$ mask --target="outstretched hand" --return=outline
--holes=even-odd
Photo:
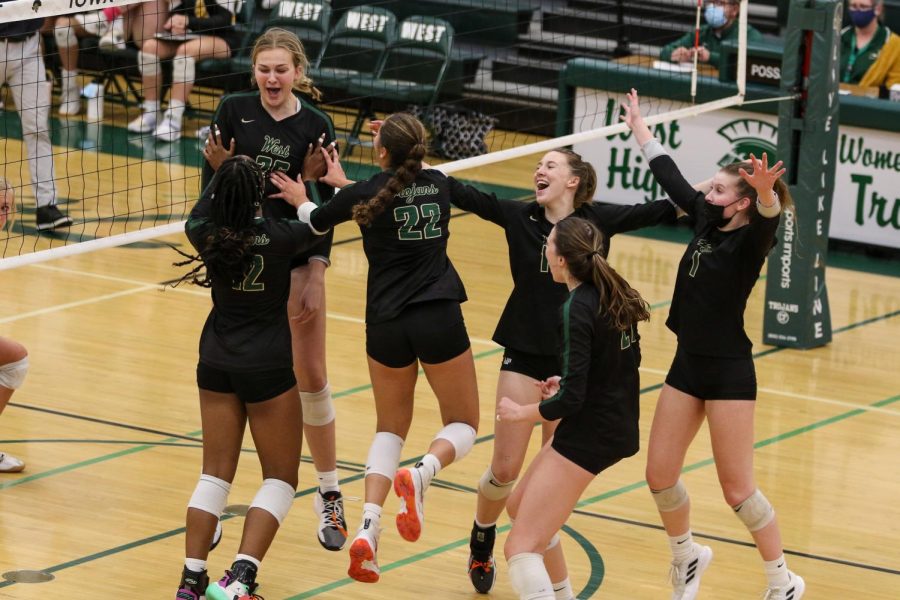
[[[273,185],[280,191],[267,197],[282,199],[297,208],[302,204],[308,201],[305,187],[300,174],[296,181],[292,179],[282,171],[274,171],[270,174],[269,178]]]
[[[217,124],[214,123],[211,127],[206,141],[203,148],[202,154],[214,171],[217,171],[223,162],[235,155],[235,141],[233,137],[227,147],[223,142],[221,132]]]
[[[749,158],[752,168],[752,175],[742,168],[739,171],[740,176],[750,185],[759,192],[773,189],[775,182],[787,171],[783,167],[783,162],[779,161],[769,169],[767,154],[764,152],[761,160],[750,154]]]
[[[624,114],[619,117],[629,128],[633,133],[638,144],[642,146],[653,137],[651,131],[645,123],[640,110],[638,92],[633,88],[626,95],[627,101],[621,104]]]
[[[341,188],[353,182],[348,179],[341,164],[339,154],[336,147],[332,144],[327,147],[320,150],[322,156],[326,167],[326,173],[318,180],[334,187]]]

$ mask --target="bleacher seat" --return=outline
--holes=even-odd
[[[355,75],[349,78],[347,89],[349,94],[363,99],[349,137],[351,143],[345,146],[345,152],[349,152],[353,142],[357,139],[365,119],[371,116],[371,99],[387,100],[402,104],[416,104],[423,105],[430,109],[436,101],[441,91],[451,59],[454,31],[452,26],[445,20],[424,16],[412,16],[401,22],[397,39],[388,46],[382,68],[376,73]]]
[[[363,5],[344,12],[328,37],[319,58],[317,66],[310,69],[309,76],[318,87],[346,90],[349,79],[357,75],[374,75],[381,72],[388,47],[396,38],[397,20],[393,13],[380,7]]]

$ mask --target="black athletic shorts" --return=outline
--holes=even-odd
[[[398,368],[407,366],[418,360],[427,364],[440,364],[458,356],[469,348],[470,344],[459,302],[455,300],[436,300],[408,305],[400,315],[388,321],[366,325],[366,351],[371,358],[387,367]]]
[[[559,453],[563,457],[596,476],[621,460],[621,458],[615,457],[607,457],[591,452],[571,446],[567,446],[563,440],[557,440],[555,435],[551,443],[551,447]]]
[[[667,384],[680,391],[702,400],[755,400],[757,393],[757,381],[752,357],[740,358],[722,358],[690,354],[679,347],[674,358],[666,379]]]
[[[219,369],[200,362],[197,367],[197,383],[199,388],[215,392],[236,394],[243,403],[256,403],[274,398],[289,390],[296,385],[296,379],[292,368],[283,368],[271,370],[239,372]]]
[[[522,352],[513,349],[505,348],[500,370],[514,372],[541,381],[545,380],[550,377],[561,374],[560,372],[557,355],[539,355]]]

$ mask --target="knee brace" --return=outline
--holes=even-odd
[[[272,478],[264,480],[262,485],[255,496],[250,506],[251,509],[256,508],[264,510],[270,513],[277,520],[280,525],[286,517],[293,503],[295,488],[284,481]]]
[[[552,584],[543,563],[543,555],[536,553],[519,553],[509,558],[508,562],[509,578],[512,586],[522,600],[555,600]]]
[[[454,422],[445,426],[435,437],[435,439],[443,439],[451,443],[455,450],[454,462],[458,461],[467,455],[473,447],[476,439],[476,430],[468,424],[460,422]]]
[[[331,394],[330,386],[326,383],[325,387],[321,390],[317,392],[308,392],[300,391],[303,419],[304,424],[315,426],[324,426],[335,420],[335,412]]]
[[[504,500],[509,496],[513,489],[516,479],[504,483],[498,482],[489,466],[479,481],[478,489],[486,499],[493,501]]]
[[[745,525],[750,532],[755,532],[765,527],[774,519],[775,515],[774,508],[758,488],[750,496],[738,505],[733,507],[735,512],[738,517]]]
[[[78,46],[78,39],[73,28],[68,23],[64,26],[58,25],[54,27],[54,36],[57,45],[60,50]]]
[[[141,50],[138,54],[138,68],[141,74],[144,75],[154,77],[160,75],[160,64],[158,55]]]
[[[404,440],[395,434],[388,432],[377,432],[370,447],[366,463],[366,475],[377,474],[386,477],[392,481],[397,470],[399,463]]]
[[[558,532],[552,536],[552,537],[548,543],[547,547],[546,545],[546,550],[550,550],[556,546],[560,543],[560,538]]]
[[[188,504],[188,508],[194,508],[211,514],[218,518],[220,517],[226,505],[228,495],[231,487],[230,483],[210,475],[202,474],[199,480],[192,496]]]
[[[173,70],[172,75],[172,79],[173,83],[193,83],[195,78],[195,60],[192,56],[176,55],[172,61]]]
[[[20,360],[0,366],[0,387],[14,390],[19,388],[23,383],[29,367],[28,357],[26,356]]]
[[[650,490],[660,512],[671,512],[677,510],[688,501],[688,495],[686,489],[680,478],[674,486],[661,490]]]

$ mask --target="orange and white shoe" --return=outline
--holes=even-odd
[[[401,506],[396,518],[396,524],[398,531],[403,539],[412,542],[417,541],[421,534],[424,522],[424,513],[423,502],[424,496],[422,479],[418,469],[401,468],[396,472],[393,484],[394,491],[401,500]]]
[[[351,561],[348,570],[348,575],[355,580],[365,583],[376,583],[380,578],[380,571],[377,561],[376,553],[381,529],[369,519],[365,519],[363,523],[358,530],[350,548],[350,555]]]

